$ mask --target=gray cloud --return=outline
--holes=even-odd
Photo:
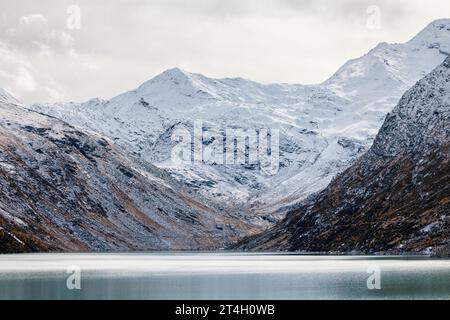
[[[67,52],[73,49],[74,43],[73,37],[66,30],[58,30],[51,28],[46,17],[41,14],[32,14],[25,16],[21,16],[15,26],[3,29],[2,40],[6,42],[14,44],[16,48],[32,53],[46,51],[50,50],[60,52]]]

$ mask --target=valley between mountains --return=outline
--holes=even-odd
[[[318,252],[433,252],[450,246],[450,152],[450,57],[450,19],[435,20],[409,42],[398,44],[382,43],[362,57],[347,62],[330,79],[319,85],[261,84],[241,78],[213,79],[176,68],[168,70],[132,90],[108,100],[95,98],[86,102],[25,105],[0,88],[0,252],[58,251],[195,250],[232,248],[242,250],[288,250]],[[182,164],[172,162],[173,132],[180,129],[193,130],[194,122],[200,120],[205,134],[223,133],[228,128],[248,130],[279,129],[279,169],[274,175],[263,175],[257,166],[196,163]],[[212,142],[204,139],[204,147]]]

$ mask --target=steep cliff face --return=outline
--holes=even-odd
[[[335,179],[324,191],[305,200],[278,225],[266,232],[243,241],[237,247],[247,249],[325,251],[359,251],[366,252],[389,251],[423,251],[450,245],[450,57],[440,66],[405,93],[399,103],[387,117],[370,150],[351,167]]]
[[[163,250],[168,249],[206,249],[219,248],[245,234],[257,231],[245,218],[225,212],[190,194],[155,167],[135,160],[98,134],[87,132],[81,132],[59,120],[30,111],[16,104],[0,102],[0,252],[55,251]]]

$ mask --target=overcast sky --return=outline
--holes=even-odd
[[[109,98],[135,87],[168,68],[175,67],[212,77],[242,77],[265,83],[284,82],[309,84],[321,82],[330,77],[346,60],[361,56],[380,42],[406,42],[434,19],[450,17],[450,1],[445,0],[312,0],[91,0],[0,0],[0,87],[4,88],[26,103],[65,100],[83,101],[95,97]],[[78,21],[77,7],[81,11]]]

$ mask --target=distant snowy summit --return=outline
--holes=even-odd
[[[407,43],[397,44],[381,43],[364,56],[351,60],[345,64],[328,80],[323,84],[345,95],[368,95],[364,98],[384,95],[388,91],[399,90],[403,92],[410,87],[419,79],[427,74],[443,61],[444,57],[450,53],[450,19],[441,19],[431,23]]]

